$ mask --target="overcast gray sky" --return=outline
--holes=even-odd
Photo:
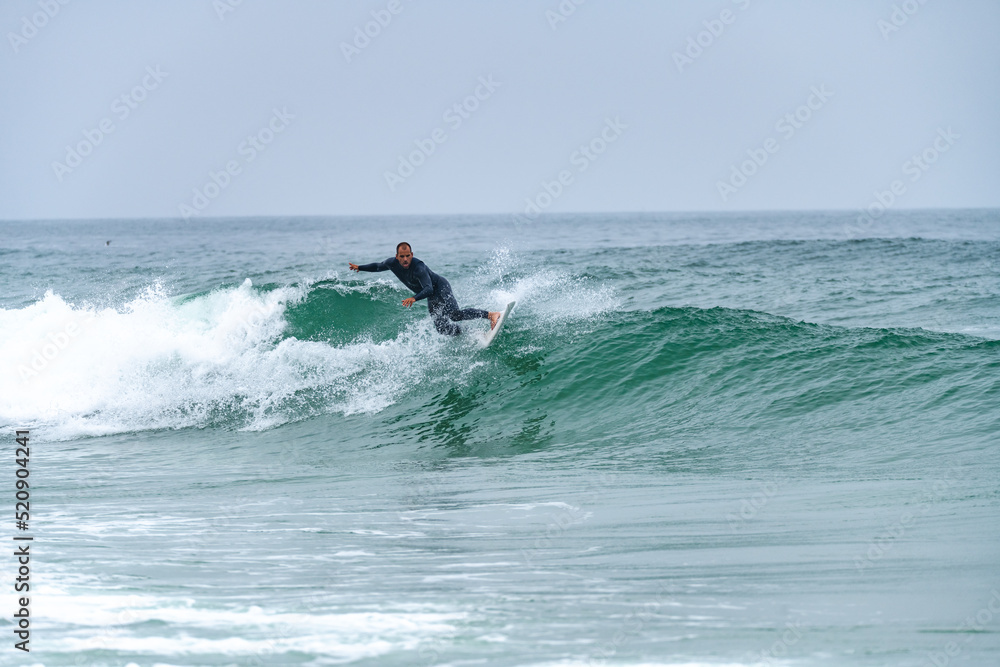
[[[531,203],[549,212],[866,208],[880,197],[894,208],[1000,207],[1000,4],[994,0],[705,0],[699,1],[575,0],[383,0],[348,2],[308,0],[3,0],[0,11],[4,40],[0,62],[0,215],[2,219],[523,212]]]

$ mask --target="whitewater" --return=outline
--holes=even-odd
[[[32,432],[33,651],[23,665],[570,665],[988,665],[1000,661],[1000,210],[895,211],[860,229],[854,213],[622,214],[548,216],[530,224],[503,216],[169,220],[20,221],[0,223],[0,422],[11,460],[15,428]],[[452,284],[461,306],[495,310],[512,299],[519,304],[494,345],[484,350],[474,336],[442,337],[435,332],[423,304],[400,306],[409,292],[389,274],[353,274],[346,263],[381,261],[401,242]],[[14,577],[11,558],[0,559],[2,581]]]

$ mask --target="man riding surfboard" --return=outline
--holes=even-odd
[[[476,319],[489,319],[492,329],[502,313],[472,308],[460,309],[449,282],[429,269],[422,261],[414,257],[410,245],[403,241],[396,246],[396,255],[379,263],[360,265],[349,263],[349,269],[355,271],[378,272],[389,270],[407,287],[414,292],[414,296],[403,300],[402,305],[409,307],[418,300],[427,299],[429,312],[439,334],[458,335],[462,329],[453,322]]]

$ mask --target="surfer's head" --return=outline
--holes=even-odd
[[[404,269],[409,267],[412,260],[412,251],[410,246],[407,242],[402,242],[397,245],[396,252],[396,259]]]

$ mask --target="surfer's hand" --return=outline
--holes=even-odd
[[[403,300],[402,303],[405,307],[409,307],[413,305],[415,303],[416,299],[412,297]]]
[[[353,271],[359,271],[359,267],[357,264],[351,263],[349,261],[349,269]]]

